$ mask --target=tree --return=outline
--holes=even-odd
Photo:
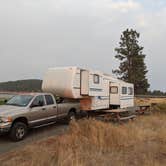
[[[139,44],[138,40],[140,36],[141,35],[134,30],[132,29],[130,30],[128,29],[124,31],[123,32],[121,36],[119,44],[119,48],[115,48],[116,53],[115,58],[119,60],[120,62],[120,64],[119,69],[113,71],[118,77],[118,78],[123,80],[134,84],[135,88],[135,93],[138,94],[142,94],[146,93],[149,87],[150,86],[146,77],[146,75],[148,71],[144,61],[146,55],[142,53],[144,48],[141,46],[139,46]]]
[[[147,95],[148,93],[148,95],[161,96],[166,96],[166,92],[162,92],[161,90],[155,90],[151,91],[148,91]]]

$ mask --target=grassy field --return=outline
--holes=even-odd
[[[150,105],[152,106],[152,110],[156,112],[165,112],[166,110],[166,98],[135,98],[135,105]]]
[[[161,166],[165,166],[166,160],[166,102],[158,99],[158,104],[153,107],[151,115],[137,117],[136,120],[127,123],[121,124],[106,123],[92,119],[87,119],[81,120],[77,122],[72,122],[69,127],[69,131],[64,135],[49,138],[49,139],[34,143],[10,153],[0,156],[0,165],[5,166],[11,166],[15,165],[30,166],[28,165],[35,166],[55,165],[62,166],[93,166],[91,165],[100,166]],[[154,103],[154,99],[148,99],[148,103]],[[139,98],[136,104],[142,104]]]
[[[36,142],[14,152],[11,152],[0,157],[0,162],[2,166],[11,166],[15,165],[30,166],[28,165],[35,166],[55,165],[62,166],[93,166],[91,165],[100,166],[143,166],[165,166],[166,160],[166,103],[156,105],[151,115],[137,117],[136,120],[127,123],[121,124],[106,123],[92,119],[86,119],[71,123],[67,134],[60,136],[52,137],[46,140],[40,142]]]
[[[144,104],[142,105],[146,104],[145,105],[149,104],[158,103],[156,104],[166,103],[166,98],[135,98],[135,105],[137,105]]]

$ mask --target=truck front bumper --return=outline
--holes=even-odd
[[[6,133],[10,131],[11,125],[11,123],[0,123],[0,134]]]

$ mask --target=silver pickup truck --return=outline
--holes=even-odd
[[[60,100],[57,102],[52,94],[46,93],[27,93],[29,94],[25,94],[17,95],[13,97],[8,101],[7,101],[5,105],[0,106],[0,134],[4,133],[5,132],[9,133],[10,138],[14,141],[19,141],[23,139],[26,135],[29,128],[31,128],[43,126],[54,122],[58,119],[64,118],[66,117],[69,121],[75,118],[77,113],[80,111],[80,107],[79,102],[75,101],[76,100],[70,101],[66,99]]]

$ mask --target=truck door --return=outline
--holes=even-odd
[[[80,85],[81,83],[80,87],[81,85],[80,94],[83,95],[88,95],[89,93],[89,71],[85,70],[81,70],[80,75]]]
[[[40,96],[36,96],[32,102],[30,108],[29,113],[28,117],[29,115],[29,122],[31,126],[42,125],[47,119],[47,110],[45,102],[44,97],[43,95],[38,95]]]
[[[57,117],[57,112],[58,114],[57,109],[58,109],[57,106],[56,101],[54,101],[54,99],[52,95],[46,94],[48,95],[43,95],[45,96],[46,104],[46,109],[48,121],[49,119],[51,121],[56,119]]]

